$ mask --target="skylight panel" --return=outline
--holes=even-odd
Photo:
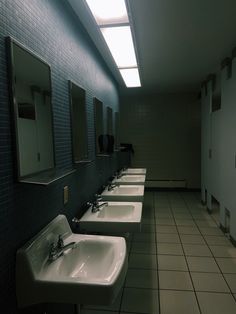
[[[119,23],[128,23],[129,21],[126,7],[125,0],[114,0],[116,1],[108,0],[86,0],[87,3],[98,25],[116,24]]]
[[[120,72],[123,79],[126,85],[126,87],[140,87],[141,85],[139,74],[138,68],[134,68],[130,69],[120,69]]]
[[[118,68],[127,67],[136,67],[137,65],[133,42],[130,27],[128,26],[123,26],[121,27],[117,27],[101,28],[101,31],[107,44],[114,59]]]

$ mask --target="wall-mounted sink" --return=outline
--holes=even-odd
[[[80,228],[82,231],[93,232],[115,233],[136,232],[140,231],[141,226],[142,208],[142,203],[138,202],[109,202],[104,205],[96,212],[92,212],[92,207],[90,207],[80,220],[79,223]],[[102,203],[100,201],[99,205],[100,207]]]
[[[123,174],[120,178],[115,178],[112,182],[112,184],[121,185],[133,185],[131,184],[140,185],[144,185],[145,183],[145,175],[127,175]]]
[[[138,175],[136,174],[141,175],[146,175],[146,168],[128,168],[124,170],[123,169],[122,174],[129,174],[130,176],[130,174],[134,175],[132,174]]]
[[[144,191],[144,185],[118,185],[120,186],[116,186],[109,191],[107,188],[102,192],[101,196],[103,200],[110,201],[122,201],[141,202],[143,201]]]
[[[113,302],[123,284],[127,269],[127,256],[125,239],[120,237],[100,236],[73,234],[65,216],[59,215],[36,236],[23,247],[17,251],[16,266],[16,290],[19,307],[24,307],[40,303],[62,303],[106,305]],[[58,257],[53,262],[49,258],[49,253],[51,244],[57,242],[58,234],[63,235],[65,244],[76,242],[72,246],[65,250],[63,255]]]

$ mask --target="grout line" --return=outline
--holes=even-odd
[[[193,279],[191,275],[190,269],[188,264],[187,257],[185,253],[183,244],[181,238],[182,237],[180,237],[182,249],[183,249],[185,261],[189,272],[189,274],[193,288],[193,289],[195,296],[197,304],[198,304],[199,312],[202,313],[199,301],[197,297],[197,295],[193,281]],[[185,200],[183,198],[181,194],[181,197],[185,203],[185,204],[188,210],[188,207]],[[191,212],[190,215],[192,216]]]
[[[129,270],[129,262],[132,248],[133,240],[133,234],[130,235],[131,238],[128,255],[128,264],[126,276],[124,282],[122,289],[120,302],[119,306],[119,310],[118,310],[120,314],[122,311],[122,306],[124,293],[125,287],[126,289],[127,274]]]
[[[157,238],[157,231],[156,233],[157,227],[155,223],[155,237],[156,243],[155,241],[156,249],[156,255],[157,273],[158,292],[158,305],[159,313],[161,314],[160,297],[160,287],[159,272],[158,255]],[[155,208],[156,204],[156,199],[157,193],[155,192],[153,192],[153,199],[154,215],[154,219],[156,222],[156,210],[155,212],[156,206]]]
[[[218,274],[221,274],[226,284],[229,289],[230,292],[227,294],[231,294],[235,301],[236,301],[236,298],[233,293],[229,285],[226,280],[222,271],[221,272],[221,268],[220,268],[215,256],[214,255],[212,251],[205,238],[204,239],[204,235],[201,232],[199,225],[198,228],[200,232],[203,236],[204,240],[206,244],[206,245],[210,251],[212,255],[212,257],[214,260],[219,269],[220,273]],[[214,293],[218,293],[220,292],[216,292]],[[219,229],[218,225],[217,228]],[[213,217],[211,216],[210,216],[211,218]]]

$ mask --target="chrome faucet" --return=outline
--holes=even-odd
[[[103,200],[102,199],[101,195],[97,194],[95,194],[95,201],[93,202],[87,202],[87,205],[92,207],[91,208],[92,213],[95,213],[101,209],[101,207],[106,206],[109,204],[106,202],[102,202],[104,203],[99,204],[99,201]]]
[[[98,211],[104,206],[108,206],[108,202],[104,202],[100,204],[97,204],[96,207],[97,211]]]
[[[116,174],[116,178],[119,179],[125,175],[121,172],[119,173],[118,171]]]
[[[93,214],[94,213],[98,212],[101,208],[101,207],[109,205],[108,204],[108,202],[104,202],[100,204],[99,205],[99,201],[94,201],[93,203],[89,202],[87,204],[91,206],[91,210]]]
[[[111,183],[110,181],[107,187],[107,190],[110,191],[112,191],[116,186],[116,185]]]
[[[50,262],[54,261],[58,258],[63,255],[64,251],[65,251],[71,248],[72,250],[74,247],[76,242],[71,242],[65,245],[61,234],[60,236],[59,234],[57,243],[51,243],[49,254],[49,260]]]

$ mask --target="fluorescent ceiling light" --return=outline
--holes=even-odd
[[[133,42],[130,27],[128,26],[120,26],[122,27],[117,27],[101,28],[101,31],[107,44],[114,59],[119,69],[121,67],[127,68],[125,67],[136,67],[137,65]]]
[[[127,11],[125,3],[125,0],[113,0],[115,1],[109,0],[86,0],[87,3],[98,25],[116,24],[119,23],[129,23]]]
[[[134,69],[120,69],[120,74],[121,72],[122,77],[124,80],[127,87],[140,87],[141,85],[139,74],[139,72],[137,68],[132,68]]]

